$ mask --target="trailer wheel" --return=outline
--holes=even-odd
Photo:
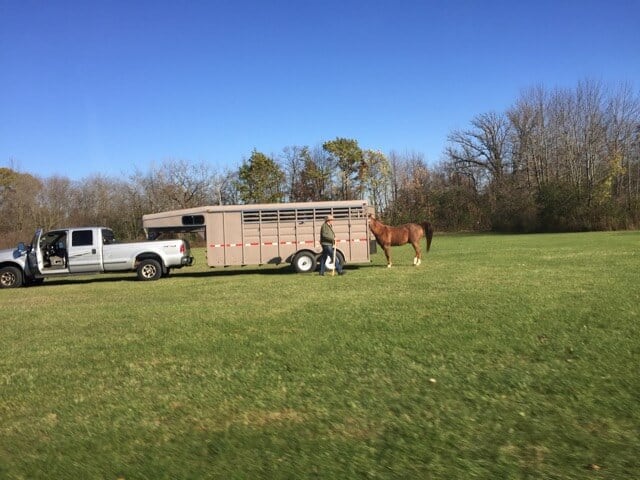
[[[317,264],[316,260],[315,255],[309,252],[300,252],[296,254],[293,260],[293,264],[294,270],[298,273],[306,273],[315,271]]]
[[[22,286],[23,282],[22,273],[18,268],[11,266],[0,268],[0,288],[14,288]]]
[[[345,264],[344,256],[343,255],[340,251],[336,251],[336,255],[337,259],[341,266],[344,266]],[[326,269],[331,270],[335,269],[333,262],[331,258],[327,258],[325,262]]]
[[[137,269],[137,276],[139,280],[146,281],[155,280],[159,279],[162,275],[162,269],[160,264],[157,260],[151,259],[144,259],[138,264]]]

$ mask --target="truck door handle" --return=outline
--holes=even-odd
[[[92,254],[96,254],[96,249],[92,249]]]

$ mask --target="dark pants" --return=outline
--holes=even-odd
[[[334,251],[334,247],[331,245],[322,244],[322,254],[320,258],[320,274],[324,275],[326,268],[326,259],[333,259]],[[337,255],[336,254],[335,267],[338,273],[342,273],[342,265],[341,265]]]

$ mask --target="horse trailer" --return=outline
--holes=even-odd
[[[319,202],[208,206],[148,214],[143,216],[143,227],[149,239],[153,239],[165,233],[197,232],[206,242],[206,258],[209,267],[224,267],[290,263],[296,271],[301,273],[315,271],[322,249],[319,242],[320,229],[326,217],[331,214],[334,218],[333,226],[336,236],[336,253],[343,264],[362,263],[370,262],[370,254],[375,252],[375,241],[368,230],[368,214],[374,210],[364,201],[325,201]],[[330,259],[326,266],[333,268]]]

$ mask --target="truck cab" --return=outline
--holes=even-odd
[[[93,227],[53,230],[45,233],[40,229],[36,230],[32,243],[32,248],[28,256],[28,265],[32,273],[39,275],[47,275],[82,273],[97,273],[103,271],[102,245],[113,242],[114,234],[110,229]]]

